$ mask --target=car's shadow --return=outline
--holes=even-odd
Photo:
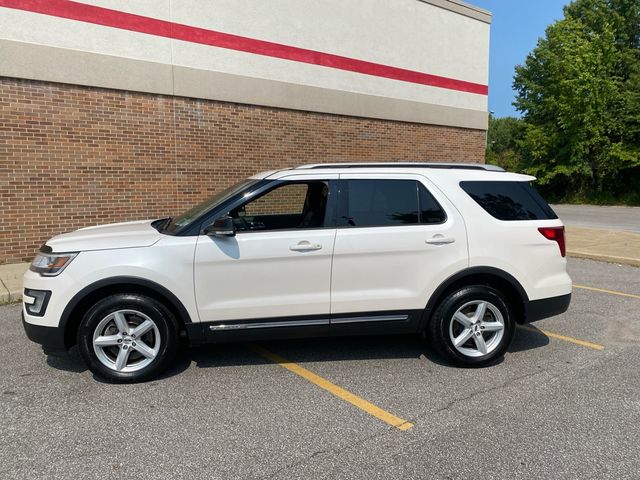
[[[451,368],[469,368],[455,365],[441,357],[429,343],[414,335],[406,336],[362,336],[259,342],[260,346],[287,360],[301,364],[319,362],[342,362],[363,360],[406,359],[424,358],[433,363]],[[269,364],[274,362],[252,351],[252,344],[215,344],[184,350],[175,368],[170,369],[164,377],[174,375],[182,371],[192,363],[199,368],[214,368]],[[508,353],[515,353],[543,347],[549,343],[548,337],[531,325],[527,330],[517,328]],[[502,363],[504,356],[496,360],[496,364]]]
[[[63,371],[75,373],[82,373],[88,369],[78,350],[77,346],[73,346],[66,354],[56,355],[47,355],[47,364],[51,367]]]
[[[543,347],[549,344],[550,342],[549,338],[541,331],[532,324],[528,324],[525,328],[517,327],[514,336],[513,340],[508,352],[513,353],[525,351]]]
[[[260,346],[288,360],[301,364],[319,362],[340,362],[364,360],[405,359],[424,358],[433,363],[451,368],[468,368],[454,365],[441,357],[428,343],[417,336],[397,336],[374,336],[338,337],[260,342]],[[194,365],[198,368],[216,368],[271,364],[272,361],[254,352],[250,343],[235,343],[233,344],[215,344],[192,348],[182,347],[174,364],[157,380],[169,378],[180,374]],[[543,347],[549,343],[549,338],[533,326],[528,326],[526,330],[517,328],[509,352],[515,353]],[[49,356],[47,362],[51,367],[65,371],[79,373],[86,371],[87,367],[78,352],[74,347],[67,355],[60,357]],[[504,358],[498,358],[496,364],[501,363]]]

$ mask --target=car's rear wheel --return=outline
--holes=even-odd
[[[97,376],[107,380],[119,382],[136,382],[150,379],[158,375],[167,368],[175,356],[177,348],[178,331],[176,319],[164,305],[156,300],[142,295],[128,294],[115,294],[98,301],[86,314],[81,322],[78,334],[79,350],[91,371]]]
[[[428,327],[428,334],[434,346],[445,358],[456,363],[473,366],[484,366],[492,363],[506,352],[512,340],[515,326],[511,309],[507,300],[500,292],[488,286],[477,285],[464,287],[449,294],[440,303],[435,310]]]

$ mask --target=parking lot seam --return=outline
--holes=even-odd
[[[536,333],[542,334],[548,337],[582,346],[596,350],[601,351],[605,348],[603,345],[587,341],[582,340],[548,331],[528,326],[518,325],[518,328],[531,332]]]
[[[633,294],[605,289],[580,285],[575,285],[574,283],[573,287],[575,288],[604,293],[631,298],[640,299],[640,295]]]
[[[414,425],[410,422],[394,415],[387,411],[350,392],[305,368],[255,344],[249,344],[248,348],[263,357],[279,365],[284,368],[356,407],[386,423],[402,431],[410,430]]]
[[[466,396],[452,399],[444,406],[437,409],[434,413],[440,413],[451,410],[458,404],[470,401],[476,397],[498,390],[508,387],[517,382],[545,373],[545,371],[533,371],[528,373],[527,373],[508,380],[500,384],[482,390],[476,391]]]

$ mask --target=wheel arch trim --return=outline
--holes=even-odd
[[[77,307],[93,293],[101,289],[109,287],[128,286],[139,286],[152,291],[170,303],[170,304],[180,316],[182,321],[189,331],[193,322],[188,311],[181,301],[167,288],[155,282],[143,278],[130,276],[117,276],[99,280],[85,287],[75,294],[65,307],[61,316],[59,326],[64,331],[65,345],[68,349],[73,343],[69,341],[69,336],[67,330],[69,326],[79,322],[75,322],[72,316]]]
[[[422,331],[427,325],[435,308],[447,291],[456,283],[468,277],[472,277],[478,275],[486,275],[496,277],[510,284],[516,291],[520,297],[523,303],[523,313],[526,315],[530,301],[525,289],[517,279],[506,271],[494,267],[482,266],[477,266],[464,269],[450,276],[439,285],[430,297],[425,308],[420,327]]]

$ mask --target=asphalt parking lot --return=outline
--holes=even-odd
[[[640,207],[612,206],[578,205],[561,204],[551,206],[557,214],[567,226],[585,227],[625,231],[635,233],[640,233]]]
[[[518,329],[513,346],[502,362],[485,370],[449,367],[418,339],[403,337],[332,339],[261,343],[262,355],[251,345],[211,346],[184,352],[176,366],[161,379],[147,384],[111,385],[95,381],[75,352],[64,358],[47,357],[23,335],[17,304],[0,307],[0,478],[250,478],[299,479],[457,478],[639,478],[640,462],[640,268],[571,259],[568,267],[576,285],[625,293],[629,296],[576,287],[570,310],[562,316],[538,322],[530,329]],[[404,422],[400,429],[373,415],[375,407]],[[288,369],[273,361],[273,353],[295,363]]]

